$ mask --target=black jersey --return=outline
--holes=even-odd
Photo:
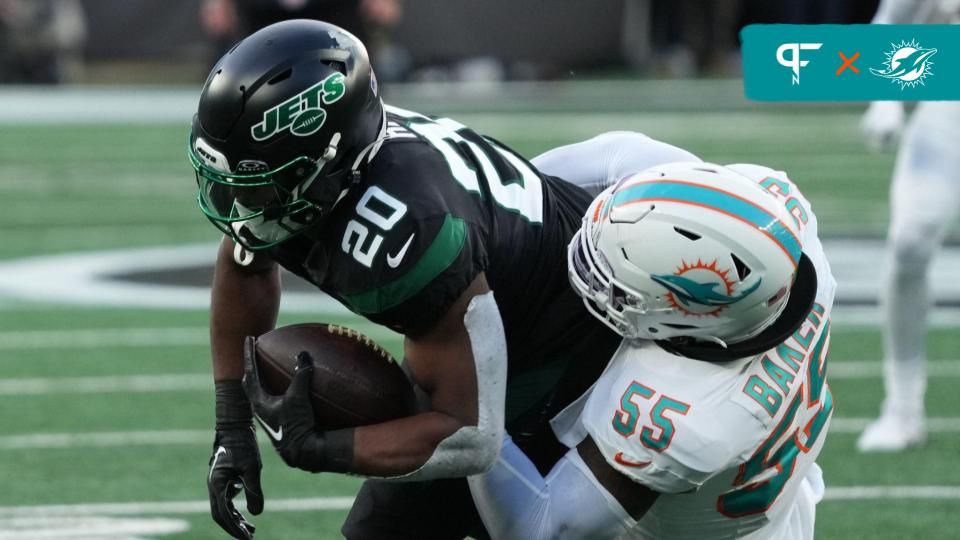
[[[303,234],[271,250],[272,256],[289,270],[310,281],[356,313],[413,338],[433,327],[479,273],[484,272],[500,311],[506,333],[512,394],[514,412],[534,403],[572,367],[584,370],[570,397],[591,384],[610,357],[620,339],[589,314],[567,282],[566,249],[591,199],[585,191],[561,180],[540,174],[531,164],[501,144],[448,119],[435,119],[389,106],[387,138],[370,159],[360,181],[325,220],[320,231]]]

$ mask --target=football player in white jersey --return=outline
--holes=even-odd
[[[906,127],[897,158],[890,195],[891,215],[888,233],[886,271],[881,300],[884,316],[884,377],[885,397],[879,418],[867,427],[857,442],[858,449],[865,452],[902,450],[926,441],[924,398],[926,383],[926,336],[929,301],[928,271],[932,257],[942,242],[948,225],[960,210],[960,157],[955,148],[960,135],[960,102],[920,102]],[[956,23],[960,8],[959,0],[882,0],[873,23],[878,24]],[[863,118],[861,125],[869,146],[876,150],[888,149],[895,143],[904,124],[905,115],[903,102],[886,101],[872,103]]]
[[[499,460],[490,472],[469,478],[472,494],[488,531],[495,538],[813,538],[814,504],[823,496],[823,482],[815,460],[822,447],[832,413],[832,398],[825,380],[831,309],[836,285],[818,239],[816,219],[806,199],[783,173],[755,165],[718,166],[697,161],[657,165],[640,172],[623,168],[674,155],[667,147],[633,134],[609,134],[538,157],[533,163],[549,175],[565,164],[567,178],[581,185],[617,181],[595,199],[569,249],[570,281],[594,315],[626,338],[602,376],[585,395],[554,419],[554,430],[570,450],[544,477],[507,436]]]

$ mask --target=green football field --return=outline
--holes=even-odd
[[[61,531],[43,538],[223,538],[207,511],[205,480],[214,420],[204,310],[63,304],[53,300],[28,300],[0,293],[0,539],[41,537],[37,531]],[[214,243],[218,236],[195,207],[193,176],[185,159],[185,124],[91,124],[0,125],[0,268],[21,258],[146,247]],[[653,110],[642,112],[467,112],[456,118],[509,144],[527,155],[611,129],[634,129],[682,146],[715,163],[754,162],[788,171],[814,205],[823,237],[882,237],[886,224],[888,178],[894,158],[866,154],[856,130],[857,108],[771,109],[750,108],[723,112]],[[876,413],[881,396],[879,329],[836,324],[830,354],[830,381],[837,404],[834,423],[821,458],[829,496],[818,508],[818,538],[854,539],[957,538],[960,530],[960,405],[954,385],[960,375],[960,336],[954,328],[940,326],[930,334],[930,354],[937,376],[930,381],[927,406],[934,430],[926,447],[900,455],[859,455],[853,447],[860,427]],[[255,519],[259,538],[335,538],[359,480],[335,475],[311,475],[285,468],[268,446],[263,446],[266,513]],[[397,337],[356,318],[336,317],[336,321],[369,333],[397,354],[401,346]],[[282,314],[281,323],[332,317],[300,311]]]

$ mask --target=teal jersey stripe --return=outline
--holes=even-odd
[[[791,259],[794,265],[798,263],[801,253],[800,241],[786,225],[765,210],[739,197],[707,186],[682,182],[666,180],[640,183],[625,188],[618,192],[607,205],[606,213],[616,206],[645,201],[661,200],[691,204],[721,212],[754,226],[774,241]]]

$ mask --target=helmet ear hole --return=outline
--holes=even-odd
[[[751,274],[752,270],[739,258],[735,254],[731,253],[731,258],[734,263],[739,280],[742,281]]]
[[[700,240],[701,236],[691,231],[677,227],[675,225],[674,229],[677,233],[693,241]]]

